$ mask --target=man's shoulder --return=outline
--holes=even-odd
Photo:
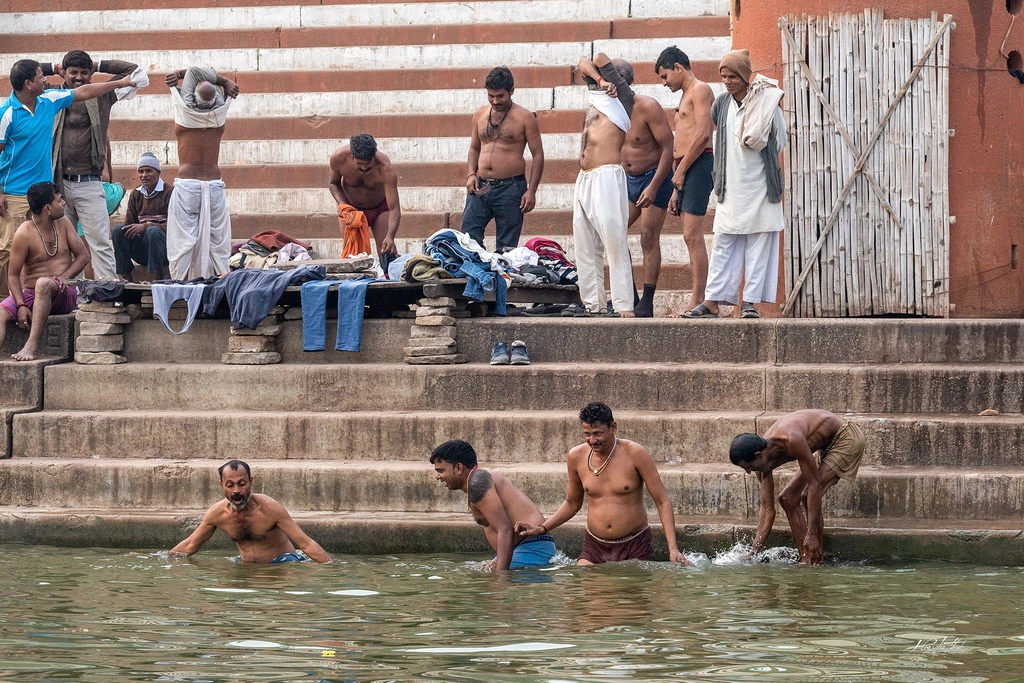
[[[51,88],[44,91],[38,98],[54,103],[60,103],[65,100],[74,100],[74,91],[66,88]]]

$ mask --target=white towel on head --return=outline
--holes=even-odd
[[[176,87],[171,87],[170,92],[175,123],[185,128],[198,129],[219,128],[225,125],[228,110],[233,99],[229,98],[219,107],[208,110],[200,110],[189,107],[183,99],[180,90]]]
[[[135,97],[139,89],[147,87],[149,84],[148,74],[144,68],[140,66],[135,69],[130,76],[133,85],[118,88],[114,91],[119,101],[129,100]]]
[[[604,90],[588,90],[591,105],[603,114],[624,132],[628,132],[630,128],[630,118],[622,104],[618,99],[610,97]]]

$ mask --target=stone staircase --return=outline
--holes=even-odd
[[[684,547],[711,551],[750,534],[758,503],[756,481],[727,462],[728,442],[740,431],[764,431],[781,413],[806,407],[830,409],[863,426],[868,446],[858,481],[841,483],[826,496],[826,552],[843,559],[925,557],[1019,563],[1019,534],[1024,477],[1017,466],[1024,429],[1024,326],[1018,321],[711,321],[469,318],[458,321],[459,348],[472,362],[461,366],[407,366],[400,361],[406,320],[367,320],[375,341],[371,361],[311,363],[295,352],[277,366],[227,366],[192,357],[169,363],[160,343],[169,337],[156,322],[142,334],[131,363],[115,366],[56,365],[45,368],[43,411],[12,415],[12,459],[0,462],[0,537],[50,543],[160,547],[173,543],[220,494],[214,468],[231,457],[251,463],[260,489],[280,500],[332,550],[369,552],[477,550],[483,540],[465,512],[465,500],[434,482],[427,455],[440,441],[459,437],[474,443],[484,463],[507,474],[550,515],[565,495],[565,452],[581,440],[576,412],[586,401],[603,400],[614,408],[622,436],[644,443],[656,461],[675,508]],[[488,366],[489,347],[495,338],[527,340],[532,366]],[[580,517],[558,536],[569,555],[579,550]],[[776,542],[791,544],[781,512]]]
[[[178,158],[163,74],[193,63],[209,64],[238,82],[242,93],[231,112],[220,155],[232,213],[233,237],[242,240],[264,229],[278,229],[300,239],[315,239],[322,256],[340,253],[338,221],[327,186],[329,154],[356,132],[370,132],[398,168],[403,215],[398,249],[413,252],[438,228],[460,228],[472,112],[486,101],[482,79],[493,66],[507,64],[516,76],[515,100],[537,113],[545,146],[546,163],[536,211],[526,218],[522,237],[551,236],[572,252],[571,207],[586,95],[572,69],[580,57],[601,51],[633,61],[638,92],[655,97],[671,110],[680,97],[661,86],[652,65],[662,48],[676,43],[690,55],[697,73],[717,87],[717,60],[731,48],[727,0],[611,0],[599,3],[559,0],[476,2],[295,3],[235,0],[139,3],[75,0],[41,3],[30,13],[8,2],[0,3],[0,19],[7,28],[0,63],[7,65],[24,56],[57,62],[70,47],[87,50],[94,58],[119,57],[147,66],[152,85],[136,98],[113,108],[110,134],[116,179],[131,188],[136,182],[134,164],[143,151],[153,151],[163,160],[165,179],[175,176]],[[680,219],[668,216],[662,240],[664,264],[656,307],[660,316],[678,312],[691,281]],[[642,284],[639,227],[630,240],[637,283]],[[488,246],[493,248],[493,228],[488,229]]]

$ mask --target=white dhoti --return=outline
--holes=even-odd
[[[629,211],[625,171],[618,164],[600,166],[591,170],[581,170],[576,181],[573,204],[573,233],[578,280],[581,301],[588,310],[595,311],[604,307],[605,301],[603,284],[604,274],[604,253],[607,253],[613,306],[616,312],[628,312],[633,310],[632,270],[627,240],[628,215]]]
[[[750,303],[775,302],[778,284],[780,235],[777,231],[748,234],[735,234],[715,233],[709,261],[708,281],[705,291],[705,300],[729,303],[735,305],[741,302],[738,298],[741,278],[744,280],[742,301]]]
[[[167,226],[167,254],[171,278],[179,280],[187,280],[218,275],[228,271],[231,246],[231,224],[223,180],[204,181],[178,178],[174,182],[174,191],[169,202]]]

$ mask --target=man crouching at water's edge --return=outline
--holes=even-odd
[[[188,556],[194,554],[210,539],[219,527],[238,545],[241,561],[249,563],[280,563],[312,559],[320,563],[329,562],[333,559],[320,545],[305,534],[292,519],[287,511],[279,502],[264,494],[252,493],[252,476],[248,464],[238,460],[231,460],[219,468],[220,482],[226,500],[215,503],[205,514],[198,528],[170,551],[173,555]],[[296,552],[296,545],[303,553]]]

